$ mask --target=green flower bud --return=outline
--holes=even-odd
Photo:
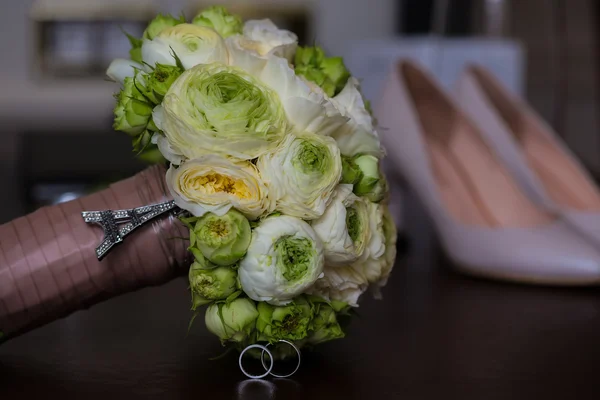
[[[212,28],[220,34],[224,38],[237,34],[241,34],[243,29],[243,22],[240,16],[230,14],[226,8],[221,6],[213,6],[206,9],[200,13],[193,19],[192,23],[196,25]]]
[[[196,237],[196,246],[207,259],[216,265],[225,266],[231,265],[235,263],[245,255],[251,240],[251,228],[247,219],[238,211],[232,209],[222,217],[209,213],[200,218],[196,224],[194,230]]]
[[[141,45],[138,47],[132,47],[129,52],[130,56],[130,58],[134,61],[141,63],[143,62],[142,51]]]
[[[380,202],[384,197],[387,191],[387,183],[380,171],[379,160],[375,157],[371,155],[362,155],[355,158],[354,162],[362,172],[362,178],[354,185],[354,193],[359,196],[367,197],[371,202]]]
[[[143,40],[135,37],[125,32],[124,32],[130,42],[131,48],[129,52],[131,60],[136,61],[136,62],[141,63],[143,62],[142,51]]]
[[[117,96],[117,104],[114,110],[115,118],[113,127],[115,130],[122,131],[132,136],[138,136],[145,130],[152,116],[153,107],[142,94],[139,88],[143,87],[138,80],[136,84],[135,78],[127,77],[124,82],[124,87]]]
[[[145,87],[144,95],[157,105],[161,103],[164,97],[171,86],[179,77],[183,73],[183,69],[177,66],[164,65],[160,64],[156,64],[156,66],[151,73],[145,75],[146,86]]]
[[[356,184],[362,179],[363,175],[362,171],[360,169],[352,159],[347,157],[342,157],[342,166],[343,170],[342,175],[342,179],[341,183],[346,184]]]
[[[156,145],[150,144],[147,148],[143,149],[138,155],[137,158],[143,162],[150,165],[159,164],[164,164],[166,161],[162,154]]]
[[[312,62],[315,52],[316,47],[298,47],[295,57],[295,64],[296,68],[310,65],[313,61]]]
[[[196,261],[191,266],[189,272],[189,279],[192,296],[192,310],[196,310],[199,307],[217,300],[223,300],[232,294],[237,290],[237,271],[230,267],[220,267],[208,269]]]
[[[229,303],[221,303],[213,304],[207,308],[205,316],[205,322],[208,330],[219,337],[222,342],[228,341],[243,342],[254,332],[257,318],[259,314],[253,301],[247,298],[239,298]]]
[[[329,97],[333,97],[342,91],[350,76],[349,72],[345,66],[342,57],[325,57],[324,51],[319,47],[298,47],[295,58],[295,68],[296,74],[304,76],[308,80],[320,86]]]
[[[322,71],[329,77],[330,81],[334,84],[336,89],[336,93],[339,93],[344,87],[346,83],[350,76],[349,72],[345,66],[342,57],[329,57],[331,58],[326,58],[322,61],[321,66]]]
[[[165,15],[159,14],[155,19],[151,21],[144,32],[143,37],[145,39],[152,40],[162,31],[167,28],[181,24],[186,22],[183,16],[178,19],[170,15]]]
[[[275,342],[281,340],[301,340],[307,337],[310,324],[313,317],[313,307],[303,296],[295,298],[294,301],[285,306],[274,306],[262,301],[258,305],[259,316],[256,325],[259,341]]]
[[[311,333],[306,341],[311,345],[315,345],[332,340],[343,338],[345,335],[339,323],[338,323],[335,310],[331,306],[324,304],[318,304],[318,311],[311,323]]]

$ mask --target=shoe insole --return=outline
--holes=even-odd
[[[520,134],[522,148],[529,164],[542,182],[548,194],[557,204],[583,211],[591,211],[596,212],[600,211],[600,191],[577,165],[571,161],[566,154],[546,137],[530,128]]]
[[[426,135],[431,164],[444,202],[454,217],[466,224],[494,227],[529,227],[550,223],[554,218],[542,211],[527,198],[491,152],[485,143],[478,138],[474,129],[466,124],[459,123],[455,126],[450,128],[449,139],[445,144],[430,135]]]
[[[451,215],[462,223],[492,227],[532,227],[553,222],[554,217],[540,209],[528,199],[484,141],[476,129],[453,105],[444,95],[416,71],[408,70],[406,78],[423,130],[423,134],[432,169],[443,201]]]
[[[526,110],[513,100],[508,92],[504,90],[498,81],[486,71],[479,68],[472,68],[472,72],[492,105],[520,144],[529,166],[541,181],[550,197],[558,204],[584,211],[600,211],[600,190],[589,177],[551,138],[552,132],[547,135],[543,132],[544,127],[536,121],[537,117],[528,114]]]

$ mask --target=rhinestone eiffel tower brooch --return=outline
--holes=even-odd
[[[174,201],[167,202],[130,209],[120,210],[86,211],[82,212],[83,219],[87,223],[100,225],[103,229],[104,233],[104,237],[101,243],[96,249],[96,253],[98,260],[102,260],[110,250],[123,241],[125,237],[141,226],[154,219],[169,212],[174,214],[178,214],[182,211],[175,205]]]

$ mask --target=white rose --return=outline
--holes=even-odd
[[[324,271],[324,276],[316,281],[314,285],[307,290],[307,293],[332,301],[339,301],[344,302],[353,307],[358,307],[358,303],[360,296],[368,289],[369,284],[366,278],[360,269],[354,268],[353,266],[331,267],[327,266]]]
[[[259,226],[253,230],[251,242],[246,255],[240,263],[238,274],[242,288],[249,297],[257,301],[265,301],[274,305],[285,305],[312,285],[322,274],[324,262],[323,247],[314,230],[305,222],[300,219],[288,216],[276,216],[268,218],[261,222]]]
[[[341,179],[342,169],[341,157],[335,141],[329,137],[312,134],[295,135],[291,133],[277,149],[258,158],[257,166],[271,193],[273,198],[276,202],[276,209],[287,215],[309,220],[318,218],[324,213],[333,196],[336,187]]]
[[[331,99],[332,103],[339,111],[344,116],[350,119],[348,123],[342,126],[331,135],[336,139],[341,152],[345,156],[352,157],[358,154],[369,154],[381,158],[383,154],[383,150],[377,133],[373,125],[373,119],[366,109],[362,95],[359,90],[359,83],[356,78],[351,77],[342,91],[338,95]]]
[[[215,155],[208,155],[196,159],[187,161],[177,168],[171,166],[166,175],[166,182],[172,196],[179,207],[199,217],[208,212],[221,216],[226,213],[233,207],[250,219],[255,219],[272,210],[272,203],[268,195],[268,191],[253,164],[245,161],[237,162]]]
[[[243,30],[243,35],[236,35],[228,38],[229,45],[235,49],[248,51],[260,57],[266,57],[270,55],[274,55],[286,59],[292,63],[298,44],[298,37],[292,32],[278,28],[271,20],[267,19],[262,20],[250,20],[245,23]]]
[[[229,54],[225,43],[223,39],[217,32],[210,28],[189,24],[180,24],[163,30],[155,37],[151,40],[144,40],[142,47],[142,57],[145,63],[153,67],[158,63],[165,65],[176,65],[175,55],[179,58],[185,69],[189,69],[199,64],[204,64],[216,62],[227,64],[229,60]]]
[[[371,236],[366,251],[365,249],[366,256],[364,260],[354,264],[355,269],[359,269],[367,278],[368,282],[380,286],[385,285],[395,262],[397,233],[393,218],[389,212],[388,208],[385,204],[368,203],[370,219]]]
[[[366,203],[352,192],[354,185],[342,184],[337,187],[333,200],[321,217],[316,220],[312,221],[311,225],[324,244],[326,263],[331,266],[342,266],[357,261],[363,254],[370,236],[369,215]]]

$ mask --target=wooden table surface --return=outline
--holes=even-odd
[[[600,294],[598,289],[572,289],[538,288],[478,280],[453,273],[439,252],[425,218],[418,210],[409,214],[408,225],[413,232],[408,252],[400,258],[382,301],[367,299],[360,307],[360,317],[353,321],[347,339],[320,346],[318,352],[304,355],[302,367],[292,380],[249,381],[240,373],[235,354],[214,362],[208,359],[222,352],[218,339],[205,331],[203,320],[199,319],[186,339],[189,299],[184,278],[160,288],[151,288],[117,298],[61,320],[0,346],[0,397],[8,398],[104,399],[324,399],[585,399],[600,399]]]

